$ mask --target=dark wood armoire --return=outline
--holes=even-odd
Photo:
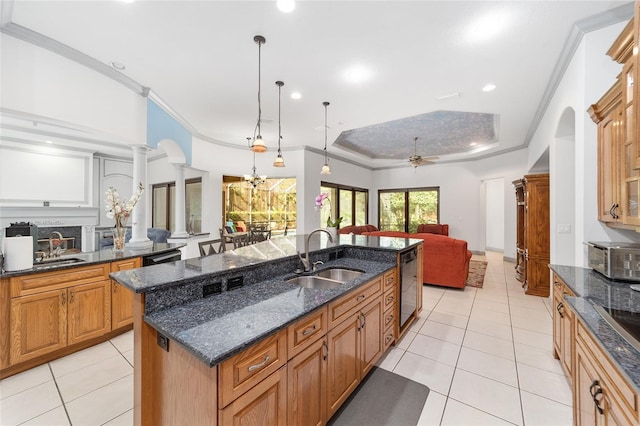
[[[547,297],[550,293],[550,274],[548,266],[550,259],[550,221],[549,200],[550,196],[549,179],[549,174],[527,175],[513,182],[516,193],[517,228],[516,237],[516,265],[515,269],[516,279],[522,283],[526,294]]]

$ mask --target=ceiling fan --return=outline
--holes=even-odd
[[[440,157],[423,157],[417,154],[417,143],[418,137],[414,137],[414,155],[410,156],[408,160],[409,164],[413,167],[416,168],[421,165],[434,164],[434,160],[436,160]]]

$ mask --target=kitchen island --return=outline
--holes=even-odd
[[[150,248],[142,250],[128,250],[118,253],[109,249],[94,252],[65,255],[43,262],[35,264],[33,268],[17,271],[0,272],[0,330],[5,331],[0,334],[0,379],[107,340],[132,328],[133,316],[133,293],[108,278],[110,272],[141,267],[144,259],[173,252],[183,245],[157,243]]]
[[[640,294],[630,288],[630,283],[611,280],[591,269],[558,265],[550,265],[553,275],[553,302],[554,350],[573,386],[574,424],[623,424],[640,425],[640,368],[640,350],[634,346],[615,329],[616,323],[606,312],[612,310],[629,312],[632,319],[640,314]]]
[[[310,240],[310,263],[320,262],[316,274],[329,269],[356,270],[362,274],[329,288],[309,288],[286,281],[304,274],[295,274],[300,265],[297,252],[304,250],[306,235],[276,238],[221,254],[110,274],[113,279],[135,292],[134,333],[134,418],[136,424],[227,424],[252,419],[257,424],[323,424],[332,416],[382,355],[398,337],[398,257],[401,252],[415,248],[422,251],[422,240],[342,235],[332,243],[323,235],[314,235]],[[414,289],[421,302],[421,285]],[[420,304],[413,313],[414,320],[421,308]],[[416,278],[421,282],[421,269]]]

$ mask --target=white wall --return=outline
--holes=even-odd
[[[0,60],[2,64],[0,102],[3,108],[24,112],[71,123],[109,134],[122,139],[123,144],[131,143],[142,144],[146,143],[146,99],[111,79],[84,66],[49,51],[4,34],[0,34]]]
[[[605,53],[627,23],[623,22],[586,34],[575,54],[546,111],[534,135],[529,148],[528,166],[532,166],[545,150],[550,148],[550,180],[552,196],[550,204],[551,214],[551,261],[578,266],[585,266],[587,262],[585,249],[582,243],[588,241],[620,241],[639,240],[637,234],[626,231],[612,230],[597,221],[597,128],[586,112],[589,106],[597,101],[614,82],[617,75],[621,70],[621,66],[610,59]],[[558,127],[567,108],[572,108],[575,112],[574,157],[573,165],[559,160],[563,155],[562,150],[567,149],[567,141],[558,136]],[[561,213],[571,210],[576,211],[571,221],[571,238],[557,233],[558,220],[564,224],[569,221]],[[566,181],[575,181],[574,191],[571,195],[561,189]],[[567,259],[563,254],[567,252],[574,253],[573,259]]]
[[[487,248],[498,251],[504,251],[504,235],[505,228],[504,224],[505,192],[504,178],[499,178],[489,179],[484,181],[486,197],[486,240],[485,244]]]

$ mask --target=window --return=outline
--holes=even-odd
[[[415,233],[419,224],[439,223],[439,187],[430,187],[428,188],[381,190],[379,192],[379,222],[378,226],[380,230],[401,231]]]
[[[296,190],[297,186],[295,178],[268,178],[264,184],[259,185],[254,189],[247,184],[242,177],[230,176],[223,176],[223,189],[224,193],[223,214],[225,221],[231,221],[235,223],[242,221],[247,225],[252,224],[266,224],[272,232],[272,236],[286,234],[295,230],[297,226],[296,219]]]
[[[352,225],[364,225],[368,223],[368,190],[364,189],[323,182],[321,182],[320,192],[329,194],[330,208],[324,207],[321,212],[320,226],[326,226],[327,220],[330,216],[334,221],[337,217],[342,217],[341,227]]]
[[[152,227],[175,231],[175,182],[170,182],[152,185]],[[185,215],[185,229],[190,233],[201,233],[202,196],[202,183],[201,178],[185,179],[185,202],[186,206]]]

